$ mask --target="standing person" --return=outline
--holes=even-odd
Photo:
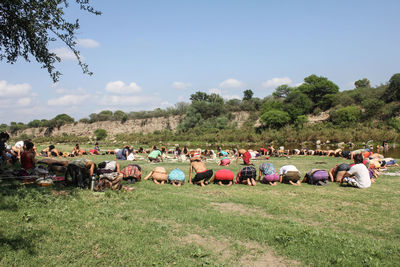
[[[284,165],[284,166],[280,168],[280,183],[288,183],[292,185],[300,186],[301,185],[300,180],[300,173],[298,169],[293,165]]]
[[[354,165],[349,169],[345,175],[347,177],[343,178],[343,179],[341,184],[346,183],[347,183],[347,185],[359,188],[367,188],[371,186],[371,183],[370,174],[367,167],[363,164],[363,158],[362,154],[357,154],[353,156],[354,160],[355,165]]]
[[[33,170],[35,167],[36,162],[35,158],[34,145],[32,142],[25,142],[25,149],[20,158],[22,168],[28,171],[29,170]]]
[[[163,162],[162,154],[160,150],[158,150],[156,146],[154,146],[152,151],[151,152],[148,156],[149,161],[152,162],[156,162],[154,163],[160,162],[160,160]]]
[[[203,161],[202,161],[200,156],[195,156],[191,158],[191,161],[189,173],[189,183],[191,184],[195,184],[199,185],[203,187],[206,186],[204,182],[209,180],[213,175],[213,171],[211,170],[207,170],[206,165]],[[193,171],[197,172],[192,181]]]

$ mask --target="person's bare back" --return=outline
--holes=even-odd
[[[205,171],[207,170],[206,165],[203,161],[193,161],[191,164],[193,169],[194,169],[196,173],[200,173]]]

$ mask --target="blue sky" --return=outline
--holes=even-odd
[[[307,75],[315,74],[327,77],[338,85],[341,90],[352,89],[354,81],[366,77],[375,85],[387,82],[393,74],[400,71],[399,35],[400,19],[397,13],[400,8],[400,1],[341,0],[271,1],[218,0],[122,1],[91,1],[94,7],[104,13],[99,17],[81,11],[72,3],[66,15],[70,18],[80,18],[81,27],[77,36],[81,53],[94,75],[90,76],[84,75],[63,43],[54,43],[50,46],[64,59],[58,66],[63,75],[58,84],[53,84],[47,72],[34,62],[28,63],[21,59],[14,66],[0,61],[0,123],[15,121],[28,122],[34,119],[51,118],[62,112],[79,119],[104,109],[129,111],[150,110],[158,107],[165,108],[181,101],[189,101],[189,95],[197,91],[215,92],[227,99],[241,97],[245,89],[252,89],[257,97],[264,97],[271,94],[278,85],[285,83],[292,85],[300,84]]]

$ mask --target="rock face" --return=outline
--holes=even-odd
[[[124,123],[117,121],[104,121],[87,124],[78,122],[64,125],[59,128],[55,128],[51,130],[48,128],[31,128],[18,132],[17,135],[25,134],[29,136],[54,136],[66,134],[80,136],[94,136],[93,132],[97,129],[103,129],[107,131],[108,136],[114,136],[118,134],[138,132],[143,133],[151,133],[157,130],[163,130],[167,129],[175,131],[184,116],[171,116],[166,118],[162,117],[144,119],[128,120]],[[233,122],[237,122],[238,127],[241,127],[245,121],[249,118],[249,113],[245,112],[233,113],[234,117]]]
[[[319,122],[328,120],[329,118],[329,111],[325,111],[327,112],[323,112],[318,115],[314,116],[315,115],[309,115],[308,118],[308,122],[311,124]]]

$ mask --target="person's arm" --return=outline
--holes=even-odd
[[[118,162],[116,162],[116,170],[119,174],[120,170],[120,166]]]
[[[38,163],[37,162],[35,158],[35,156],[34,152],[32,152],[28,154],[28,156],[31,160],[33,163],[34,164]]]
[[[334,178],[332,172],[332,170],[329,170],[328,172],[331,182],[334,182]]]
[[[93,176],[95,164],[92,162],[90,163],[89,176],[92,177]]]
[[[215,173],[212,178],[208,181],[207,180],[207,184],[209,184],[213,182],[214,182],[215,178]]]
[[[308,182],[307,181],[307,174],[306,174],[301,182],[302,183]]]
[[[259,172],[258,182],[260,182],[262,173],[260,169]]]
[[[142,179],[147,180],[151,177],[152,177],[153,171],[151,171],[147,176]]]
[[[279,179],[280,183],[282,183],[283,177],[282,173],[280,176],[279,174]]]
[[[190,167],[189,176],[189,184],[192,184],[192,168],[193,168],[191,163]]]

